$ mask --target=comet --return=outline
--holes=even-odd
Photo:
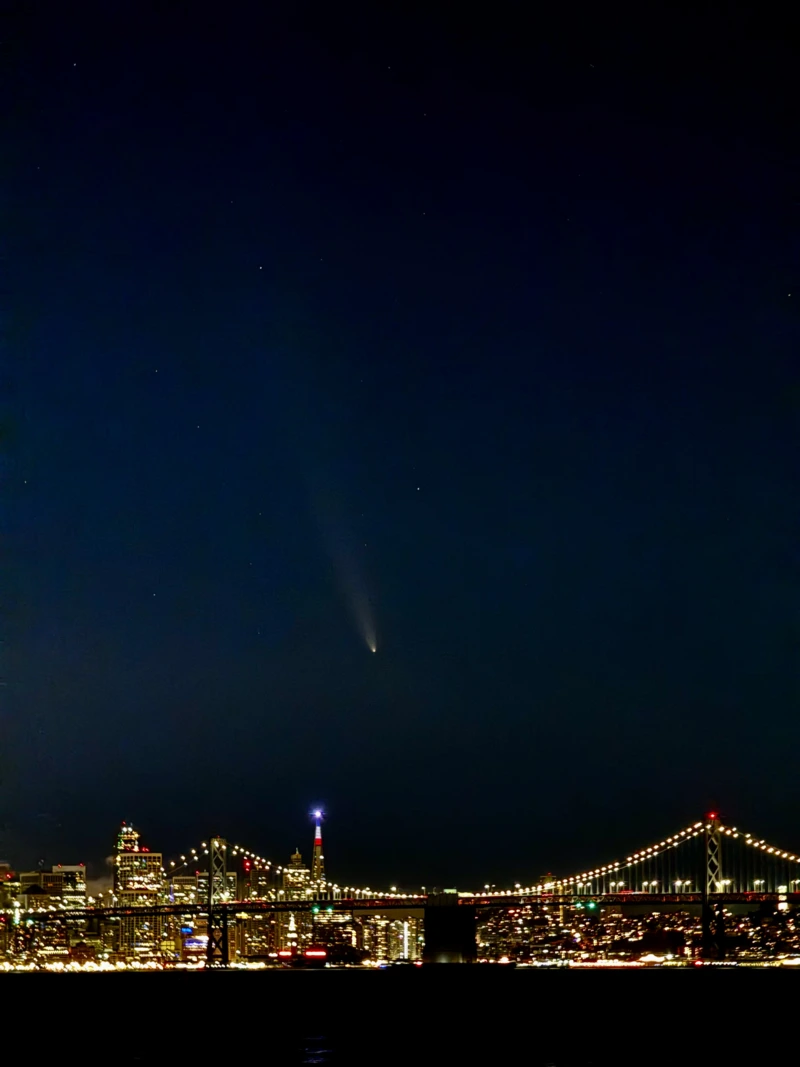
[[[365,598],[360,598],[359,603],[355,606],[355,614],[364,639],[367,646],[372,653],[377,653],[377,639],[369,603]]]
[[[369,593],[369,583],[364,572],[365,562],[355,550],[355,541],[341,515],[339,501],[329,489],[312,494],[312,506],[325,546],[332,562],[337,585],[358,632],[371,653],[377,653],[377,638],[372,597]]]

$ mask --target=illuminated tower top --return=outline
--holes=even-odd
[[[136,852],[140,851],[139,840],[139,833],[132,826],[123,822],[117,836],[116,853],[131,852]]]
[[[324,857],[322,847],[322,839],[321,824],[323,817],[323,812],[318,809],[312,812],[312,816],[315,821],[315,832],[311,875],[312,883],[319,884],[325,882],[324,863]]]

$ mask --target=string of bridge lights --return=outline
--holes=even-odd
[[[698,837],[706,831],[714,829],[715,822],[700,820],[686,827],[674,834],[628,855],[624,861],[619,860],[567,877],[525,886],[517,883],[514,889],[492,890],[489,885],[484,886],[483,896],[513,896],[521,894],[539,894],[549,892],[569,892],[594,880],[615,876],[640,864],[656,859]],[[800,864],[800,856],[758,838],[735,827],[729,827],[717,821],[716,828],[720,834],[732,839],[736,839],[774,859]],[[622,888],[626,883],[615,879],[610,886]],[[717,815],[710,815],[709,819],[715,820]],[[688,885],[688,881],[679,884]]]
[[[654,844],[639,850],[626,857],[624,862],[616,861],[583,873],[549,883],[542,884],[544,888],[559,888],[568,887],[617,873],[621,870],[655,859],[697,837],[701,834],[714,828],[714,822],[701,820]],[[735,827],[728,827],[720,823],[716,823],[720,834],[731,838],[740,839],[746,844],[777,859],[800,863],[798,856],[742,831]]]
[[[719,831],[729,837],[739,839],[745,844],[774,858],[793,862],[800,863],[800,857],[776,846],[771,845],[763,839],[758,839],[751,834],[740,831],[735,827],[726,827],[720,824]]]
[[[347,899],[352,895],[355,900],[361,897],[379,897],[384,899],[422,900],[426,894],[400,892],[393,886],[389,892],[374,891],[369,887],[340,886],[336,883],[326,883],[328,889],[340,894],[345,894]],[[232,858],[239,856],[244,860],[249,860],[256,870],[281,874],[284,870],[283,866],[274,867],[271,861],[251,850],[237,844],[230,844],[226,842],[223,846],[225,850]],[[203,841],[198,848],[192,848],[179,856],[179,860],[170,861],[169,867],[164,873],[171,877],[191,865],[202,863],[202,857],[209,857],[208,842]]]
[[[405,899],[414,900],[423,899],[424,894],[413,894],[398,892],[394,886],[390,892],[379,893],[368,887],[339,886],[335,883],[327,883],[329,889],[335,892],[355,896],[353,898],[377,896],[386,899]],[[223,847],[232,858],[237,856],[250,861],[254,869],[280,875],[284,870],[283,866],[274,867],[271,861],[251,850],[237,844],[230,844],[226,842]],[[202,862],[202,857],[209,857],[208,842],[203,841],[198,848],[192,848],[186,853],[180,855],[179,860],[170,861],[169,868],[165,873],[171,877],[183,869]]]
[[[618,875],[620,871],[654,859],[672,849],[676,849],[703,832],[706,823],[699,821],[652,845],[643,848],[626,857],[625,861],[616,860],[592,869],[567,877],[539,883],[531,887],[516,886],[516,892],[535,893],[564,890],[569,891],[578,886],[593,880]],[[623,886],[624,882],[615,882],[611,885]]]
[[[165,873],[173,876],[183,869],[188,868],[191,864],[202,863],[201,857],[210,855],[207,841],[202,841],[199,848],[192,848],[179,856],[179,860],[171,860]],[[244,860],[249,860],[255,869],[264,872],[273,870],[272,862],[259,854],[240,845],[231,845],[224,843],[224,849],[232,858],[239,856]],[[275,873],[281,873],[283,869],[281,866],[274,868]]]
[[[624,861],[617,860],[571,876],[524,887],[518,882],[513,889],[492,890],[488,884],[484,888],[483,896],[509,896],[523,894],[540,894],[546,892],[572,892],[574,888],[596,880],[616,876],[621,872],[664,855],[671,850],[675,850],[715,826],[713,822],[700,820],[686,827],[674,834],[628,855]],[[783,849],[742,830],[717,822],[716,827],[720,834],[736,840],[773,859],[800,864],[800,856]],[[281,874],[284,868],[273,866],[272,862],[254,851],[237,844],[230,845],[226,843],[224,847],[230,856],[248,860],[257,871]],[[209,856],[208,842],[202,841],[199,848],[192,848],[177,860],[171,860],[167,874],[174,875],[193,864],[202,863],[201,857]],[[398,893],[393,886],[391,892],[375,894],[387,899],[421,899],[423,895]],[[370,888],[342,887],[330,883],[330,888],[348,894],[366,895],[372,892]],[[621,887],[626,883],[618,880],[609,884]]]
[[[701,820],[650,846],[641,849],[626,857],[625,862],[617,861],[566,879],[562,879],[546,884],[544,888],[557,888],[568,887],[617,873],[621,870],[655,859],[672,849],[676,849],[708,830],[714,829],[714,822]],[[735,827],[728,827],[721,823],[717,823],[717,828],[720,834],[735,839],[741,839],[744,843],[777,859],[800,863],[798,856],[742,831]],[[717,819],[714,814],[709,819]]]

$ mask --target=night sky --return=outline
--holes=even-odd
[[[518,7],[381,16],[339,6],[222,6],[217,22],[193,6],[120,3],[56,18],[54,5],[19,5],[5,27],[4,331],[3,374],[4,667],[0,856],[18,864],[90,861],[99,870],[123,818],[169,856],[217,831],[283,863],[296,845],[311,853],[310,807],[325,806],[327,871],[337,881],[411,885],[527,881],[546,871],[567,874],[649,843],[716,806],[729,821],[792,848],[800,847],[798,756],[798,257],[792,99],[797,97],[786,25],[647,10],[647,22],[603,8],[603,25],[572,8],[560,20]]]

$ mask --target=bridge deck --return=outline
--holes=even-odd
[[[613,907],[674,905],[695,906],[702,904],[702,895],[697,893],[665,894],[631,893],[588,896],[570,895],[539,895],[511,894],[503,896],[461,896],[450,906],[473,907],[479,910],[490,910],[529,906],[572,906],[593,904]],[[230,917],[276,913],[326,911],[337,913],[404,912],[419,911],[431,906],[427,898],[392,898],[274,901],[234,901],[214,906],[216,911],[227,911]],[[123,908],[77,908],[54,911],[21,912],[21,918],[42,922],[66,920],[117,919],[125,917],[188,916],[204,916],[209,913],[206,904],[172,904],[150,905]],[[720,893],[712,895],[711,902],[718,904],[748,904],[775,903],[780,900],[796,905],[800,904],[800,893],[785,894],[765,893]]]

